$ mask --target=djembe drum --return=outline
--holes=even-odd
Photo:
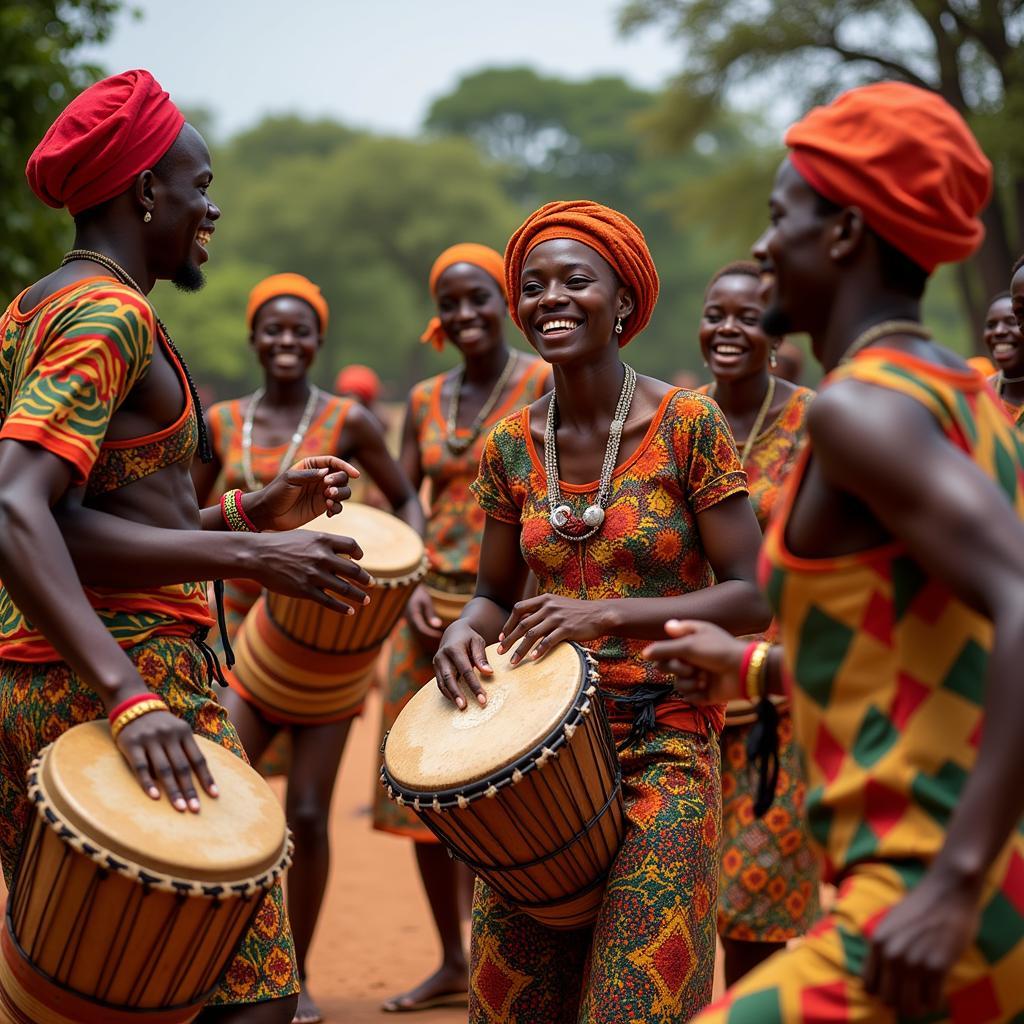
[[[619,763],[597,687],[596,663],[574,643],[560,643],[541,660],[510,668],[508,655],[498,655],[496,645],[486,651],[495,675],[481,677],[489,701],[484,708],[469,694],[467,709],[460,711],[439,693],[435,682],[423,687],[402,711],[385,740],[381,780],[391,798],[412,808],[457,858],[465,862],[505,899],[550,928],[575,928],[591,923],[597,914],[608,873],[623,837],[624,813]]]
[[[446,628],[460,617],[465,607],[474,595],[472,585],[466,590],[451,589],[448,580],[429,571],[423,581],[435,612],[442,621],[442,628]]]
[[[347,503],[341,516],[321,516],[301,528],[354,537],[364,554],[359,564],[375,579],[369,590],[370,603],[347,616],[310,601],[267,592],[249,612],[234,641],[236,660],[231,681],[270,721],[285,724],[314,724],[342,720],[358,713],[368,692],[379,651],[403,612],[410,595],[427,570],[422,540],[411,527],[391,515],[368,506]]]
[[[196,737],[221,793],[218,798],[202,797],[202,813],[177,813],[166,798],[155,802],[144,793],[113,742],[106,721],[75,726],[42,751],[29,771],[29,794],[36,811],[21,854],[0,939],[0,1019],[25,1024],[134,1024],[141,1019],[159,1024],[180,1024],[194,1019],[232,959],[263,898],[290,863],[291,846],[281,805],[265,781],[238,756],[203,738]]]

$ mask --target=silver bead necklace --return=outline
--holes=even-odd
[[[636,388],[637,376],[632,367],[624,364],[624,379],[614,416],[611,424],[595,502],[585,509],[582,520],[588,530],[578,533],[565,532],[565,528],[573,516],[573,509],[564,502],[560,490],[559,467],[556,436],[557,414],[555,391],[551,393],[547,414],[544,441],[544,456],[550,525],[560,537],[569,541],[582,542],[595,535],[600,529],[605,519],[605,512],[610,498],[612,477],[617,463],[623,429],[629,413]]]
[[[250,492],[265,486],[255,478],[252,465],[252,435],[255,416],[258,405],[265,395],[265,389],[261,387],[252,396],[248,404],[243,422],[241,448],[241,461],[244,480]],[[321,392],[316,386],[311,385],[308,399],[297,427],[291,438],[290,446],[281,460],[278,472],[282,472],[290,467],[311,423]]]
[[[468,437],[462,438],[457,437],[457,422],[462,386],[465,376],[465,366],[460,367],[456,372],[449,404],[446,426],[446,445],[452,454],[460,455],[467,451],[479,436],[484,425],[494,409],[514,371],[517,361],[517,352],[510,351],[503,368],[489,396],[471,425]]]

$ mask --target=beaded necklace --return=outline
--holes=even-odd
[[[469,449],[479,436],[482,429],[497,403],[514,371],[517,361],[517,352],[510,351],[503,368],[490,394],[470,427],[470,435],[466,438],[458,438],[456,432],[461,390],[465,375],[465,365],[457,369],[453,385],[453,391],[450,399],[446,425],[446,446],[453,455],[460,455]]]
[[[252,396],[247,406],[242,428],[241,451],[241,461],[244,480],[249,490],[254,491],[264,486],[255,477],[252,465],[252,435],[255,415],[259,402],[265,397],[265,389],[261,387]],[[314,385],[310,385],[310,393],[296,429],[291,438],[290,444],[281,461],[278,472],[282,472],[291,466],[293,460],[308,430],[322,391]]]

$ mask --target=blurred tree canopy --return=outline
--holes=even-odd
[[[52,216],[30,191],[23,171],[29,156],[59,112],[71,98],[101,75],[100,68],[80,62],[75,52],[87,44],[102,42],[109,34],[115,16],[123,6],[122,0],[4,0],[0,8],[0,198],[0,294],[12,295],[43,268],[52,268],[72,237],[69,218]]]
[[[880,79],[899,79],[938,91],[967,118],[996,167],[997,189],[985,214],[986,242],[973,261],[955,272],[965,310],[974,324],[980,323],[988,296],[1007,287],[1009,265],[1024,242],[1024,142],[1016,126],[1024,112],[1024,56],[1019,45],[1024,28],[1024,5],[1017,0],[683,0],[628,0],[622,8],[621,25],[626,32],[651,23],[663,24],[681,44],[683,71],[662,96],[658,113],[647,122],[665,143],[686,144],[741,93],[792,105],[792,116],[850,86]],[[707,184],[717,193],[736,184],[725,181]]]

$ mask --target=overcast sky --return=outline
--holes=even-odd
[[[401,133],[415,132],[432,100],[450,90],[462,74],[487,66],[528,64],[542,71],[577,78],[603,73],[620,74],[639,85],[657,86],[679,68],[678,51],[660,27],[623,39],[616,30],[616,16],[623,0],[519,0],[515,3],[480,0],[336,0],[128,0],[143,13],[137,21],[123,14],[109,43],[88,54],[112,72],[138,67],[149,68],[179,104],[212,109],[218,136],[252,125],[266,113],[295,112],[311,116],[330,115],[350,124]]]

